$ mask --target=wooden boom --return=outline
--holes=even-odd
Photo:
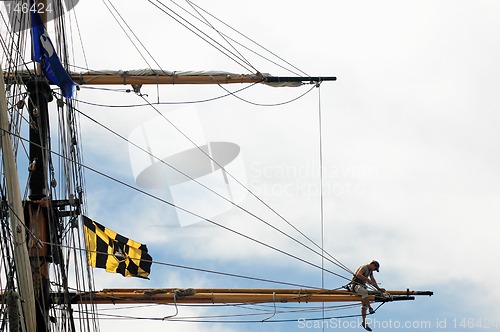
[[[164,304],[172,304],[176,303],[195,304],[236,303],[293,302],[357,302],[361,301],[361,297],[345,290],[299,289],[183,289],[169,288],[167,289],[106,289],[97,292],[79,293],[72,293],[73,303],[84,304],[90,303],[99,304],[145,304],[149,303]],[[370,301],[379,302],[388,302],[402,300],[414,300],[414,296],[421,295],[433,295],[432,291],[395,290],[387,292],[391,295],[385,296],[379,293],[371,292]]]

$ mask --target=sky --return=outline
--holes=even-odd
[[[190,181],[171,187],[153,181],[155,188],[142,188],[155,196],[188,204],[211,220],[315,264],[322,265],[322,258],[264,224],[261,219],[304,243],[310,243],[289,225],[293,225],[351,270],[376,258],[382,265],[375,277],[385,289],[434,290],[434,296],[383,305],[371,318],[376,331],[389,330],[404,326],[410,330],[500,330],[495,310],[500,293],[492,281],[499,272],[500,165],[499,98],[500,4],[495,1],[253,1],[241,2],[218,0],[198,5],[310,76],[337,76],[336,82],[323,82],[320,87],[276,88],[261,85],[209,102],[186,105],[172,102],[203,100],[228,94],[219,86],[190,86],[142,87],[142,95],[82,87],[78,94],[80,111],[126,138],[134,138],[133,132],[146,132],[159,159],[188,151],[195,146],[163,120],[170,118],[195,142],[227,142],[237,145],[224,145],[224,153],[238,155],[227,166],[256,196],[244,192],[232,179],[228,187],[209,177],[202,180],[237,196],[239,208],[222,203],[217,213],[212,211],[214,195]],[[182,220],[165,204],[86,170],[88,210],[90,217],[147,245],[155,261],[331,289],[341,287],[347,280],[265,247],[204,220]],[[73,30],[75,64],[83,68],[127,70],[160,66],[165,70],[220,70],[238,73],[249,73],[147,2],[113,3],[149,53],[138,53],[102,2],[81,2],[70,12],[77,15],[81,37]],[[152,159],[100,126],[82,116],[80,125],[85,164],[138,188],[134,175]],[[266,331],[358,329],[358,317],[327,320],[326,326],[314,321],[301,324],[298,315],[277,314],[269,320],[293,317],[288,323],[192,323],[172,321],[101,320],[102,331],[113,329],[134,330],[139,326],[150,330],[207,331]],[[125,287],[283,287],[277,285],[154,264],[149,281],[131,279],[95,270],[96,288]],[[113,314],[159,317],[174,315],[174,306],[111,310]],[[260,72],[291,76],[289,71],[242,49],[248,61]],[[219,314],[222,309],[215,307],[179,307],[178,317]],[[153,107],[97,107],[83,102],[110,105],[144,104],[146,100],[172,103]],[[205,165],[200,156],[181,155],[179,166]],[[326,317],[359,314],[359,308],[325,312]],[[325,260],[325,268],[348,278],[349,274]],[[235,92],[243,85],[223,87]],[[230,313],[248,312],[239,307]],[[307,317],[322,317],[319,311]],[[320,164],[323,171],[321,192]]]

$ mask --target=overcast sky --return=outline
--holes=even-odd
[[[321,246],[323,226],[325,250],[351,269],[376,258],[382,264],[377,279],[387,289],[433,290],[436,295],[407,302],[385,304],[373,317],[382,322],[430,322],[432,328],[482,331],[486,324],[499,323],[495,312],[500,294],[493,280],[499,274],[498,249],[500,207],[499,152],[500,64],[500,4],[495,1],[216,1],[199,5],[309,75],[338,76],[337,82],[326,82],[295,102],[273,107],[257,106],[231,96],[216,101],[191,105],[195,115],[178,118],[180,128],[193,134],[192,141],[231,142],[240,148],[233,171],[248,188],[280,214],[281,218],[249,194],[241,199],[240,206],[304,243],[311,244],[282,220],[285,219]],[[338,288],[347,281],[315,268],[204,221],[183,227],[167,205],[87,172],[88,213],[90,217],[148,246],[154,260],[317,287]],[[113,3],[158,64],[144,52],[148,64],[133,47],[101,1],[81,2],[76,7],[87,64],[78,45],[74,47],[76,64],[84,68],[125,70],[160,66],[166,70],[222,70],[239,73],[249,72],[212,48],[147,2]],[[142,153],[133,154],[129,144],[83,118],[81,128],[86,164],[135,186],[133,166]],[[150,282],[129,279],[95,270],[97,288],[124,287],[279,287],[283,286],[153,265]],[[220,215],[208,216],[212,220],[321,266],[321,258],[234,206]],[[163,121],[154,108],[106,108],[80,104],[81,111],[127,138],[141,125]],[[268,330],[287,331],[299,328],[298,323],[218,324],[102,320],[103,329],[135,329],[135,324],[182,331],[229,331]],[[227,94],[218,86],[189,87],[143,88],[146,100],[169,102],[201,100]],[[242,99],[259,104],[277,104],[296,98],[311,89],[309,85],[298,88],[278,88],[255,86],[238,94]],[[99,104],[142,104],[144,99],[131,93],[81,90],[78,99]],[[258,71],[275,75],[292,75],[280,67],[246,51],[245,56]],[[189,149],[183,136],[158,143],[159,159]],[[113,311],[124,315],[164,317],[176,311],[170,307]],[[188,194],[199,208],[211,195],[198,187],[177,188],[179,196]],[[180,308],[179,316],[220,313],[218,308]],[[160,105],[156,108],[167,118],[175,116],[184,105]],[[326,317],[356,314],[358,308],[326,313]],[[349,278],[348,274],[325,260],[325,268]],[[173,199],[164,187],[150,192],[165,199]],[[323,195],[320,191],[320,142],[322,147]],[[321,197],[324,203],[322,223],[320,204]],[[243,86],[227,86],[232,92]],[[321,317],[320,311],[307,317]],[[319,119],[323,130],[319,137]],[[237,184],[229,188],[237,193]]]

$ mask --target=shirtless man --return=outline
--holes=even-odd
[[[385,292],[385,289],[379,287],[373,275],[373,271],[379,272],[380,264],[375,260],[370,263],[359,266],[354,275],[350,284],[351,290],[362,297],[362,307],[361,311],[362,317],[362,327],[369,331],[373,331],[366,323],[366,313],[368,309],[370,314],[374,313],[373,309],[370,305],[369,297],[367,288],[367,284],[371,285],[381,292]]]

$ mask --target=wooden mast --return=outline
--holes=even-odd
[[[50,188],[48,188],[48,166],[50,141],[48,105],[53,99],[50,86],[42,75],[40,64],[37,63],[37,75],[29,79],[26,84],[29,95],[28,110],[30,118],[29,141],[30,174],[29,181],[29,200],[25,202],[24,211],[27,227],[30,232],[30,241],[27,242],[30,259],[32,280],[34,289],[33,295],[36,303],[36,332],[48,331],[50,300],[50,281],[49,268],[52,258],[50,243],[52,237],[50,233],[55,227],[49,227],[48,209],[50,205]],[[39,12],[45,26],[47,21],[47,14],[44,10]],[[46,8],[46,0],[40,0],[42,8]]]
[[[48,161],[49,139],[48,104],[52,99],[49,85],[39,78],[27,84],[30,100],[28,107],[30,117],[34,125],[30,126],[30,143],[29,147],[30,161],[30,176],[29,187],[30,191],[29,200],[25,202],[25,212],[26,223],[31,235],[28,244],[37,311],[37,331],[46,331],[49,319],[48,314],[50,303],[49,287],[50,283],[49,274],[49,266],[52,259],[50,244],[51,240],[48,213],[48,208],[50,204],[50,190],[48,186]]]
[[[8,109],[6,99],[0,97],[0,135],[5,177],[9,207],[9,216],[13,239],[14,257],[17,273],[20,300],[20,309],[21,322],[25,322],[21,329],[28,332],[35,331],[36,321],[36,311],[33,281],[31,275],[31,269],[28,248],[26,245],[26,228],[19,185],[14,153],[12,147],[12,142],[9,133]],[[2,79],[0,82],[0,93],[5,96],[5,87]],[[2,70],[0,66],[0,74],[2,74]]]

